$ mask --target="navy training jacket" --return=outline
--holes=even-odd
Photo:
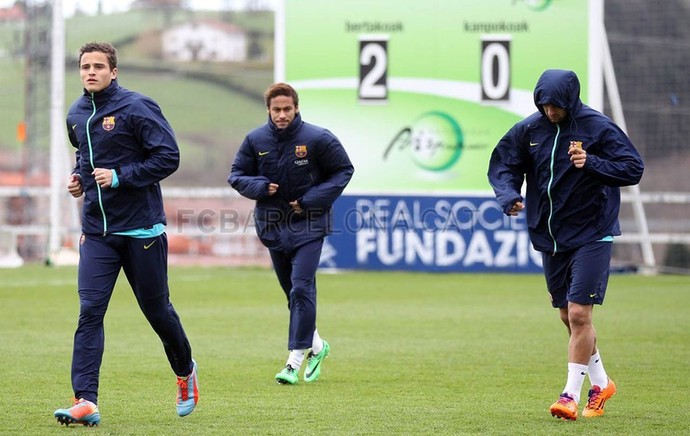
[[[73,173],[80,175],[84,196],[82,223],[82,231],[86,234],[105,234],[143,228],[160,223],[167,225],[159,182],[176,171],[179,165],[179,150],[173,131],[156,102],[146,96],[123,88],[114,79],[109,86],[100,92],[91,94],[86,91],[70,107],[66,120],[69,140],[76,149],[76,163]],[[101,189],[96,183],[92,173],[95,168],[115,169],[119,183],[117,188]]]
[[[256,200],[254,215],[257,233],[263,244],[270,249],[288,250],[315,239],[322,238],[330,232],[331,205],[341,194],[349,182],[354,172],[354,168],[344,148],[338,139],[328,130],[302,121],[301,114],[297,113],[293,121],[284,129],[278,129],[269,117],[267,123],[251,131],[244,139],[233,162],[228,180],[230,185],[245,197]],[[300,215],[294,214],[288,202],[298,200],[305,214]],[[280,186],[274,195],[268,196],[268,183],[275,183]],[[280,228],[289,230],[290,235],[288,245],[280,233]]]
[[[642,177],[644,166],[641,157],[625,133],[609,118],[580,101],[580,82],[574,72],[562,70],[547,70],[540,76],[534,91],[534,101],[538,111],[513,126],[499,142],[492,153],[488,170],[489,181],[503,210],[507,214],[516,201],[523,201],[520,191],[526,176],[527,183],[525,204],[528,229],[535,250],[551,253],[567,251],[602,238],[621,234],[618,219],[620,204],[620,187],[637,184]],[[568,149],[571,144],[581,146],[587,153],[586,165],[579,170],[571,163]],[[558,124],[551,123],[545,115],[543,107],[547,103],[567,110],[567,118]]]

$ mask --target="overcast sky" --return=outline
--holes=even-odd
[[[229,6],[235,8],[243,8],[246,4],[248,0],[190,0],[192,7],[196,9],[221,9]],[[63,8],[66,16],[72,16],[77,7],[84,12],[93,14],[97,9],[98,0],[62,0]],[[128,8],[134,0],[100,0],[103,6],[104,13],[120,12]],[[264,5],[269,8],[275,8],[275,5],[281,0],[258,0]],[[0,0],[0,7],[7,7],[13,4],[15,0]],[[32,0],[38,3],[41,0]]]

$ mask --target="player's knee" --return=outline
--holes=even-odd
[[[591,306],[586,306],[575,304],[570,304],[568,310],[568,321],[571,328],[579,328],[591,325]]]
[[[309,298],[313,292],[313,286],[308,282],[295,282],[290,292],[291,299],[302,299]]]
[[[155,328],[161,325],[166,325],[172,318],[176,318],[175,313],[166,296],[157,298],[147,300],[140,302],[140,307],[147,320]]]
[[[300,286],[293,286],[293,287],[290,292],[290,299],[292,300],[296,300],[303,299],[306,295],[306,290],[304,287]]]
[[[85,323],[97,323],[102,321],[105,315],[107,305],[99,304],[94,304],[94,302],[87,301],[89,302],[81,302],[80,306],[80,310],[79,319],[80,324]]]
[[[569,320],[568,311],[566,308],[562,308],[560,309],[559,310],[559,316],[561,320],[566,327],[569,327]]]

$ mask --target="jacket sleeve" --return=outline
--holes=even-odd
[[[491,155],[488,170],[488,180],[494,191],[498,202],[504,213],[508,214],[514,203],[524,200],[520,192],[524,179],[526,171],[526,158],[522,144],[522,140],[524,127],[517,124],[506,133],[496,146]]]
[[[638,184],[644,171],[644,164],[639,154],[626,134],[612,122],[602,137],[600,148],[596,153],[588,154],[585,164],[584,169],[606,185],[614,187],[628,186]]]
[[[307,210],[320,209],[324,210],[330,208],[335,201],[342,193],[352,177],[354,172],[354,167],[349,158],[343,146],[337,138],[331,133],[326,131],[321,143],[322,150],[319,156],[319,165],[325,177],[323,181],[310,188],[302,197],[299,201],[303,209]]]
[[[132,108],[131,122],[134,136],[142,150],[144,158],[141,162],[131,162],[115,168],[119,182],[119,188],[126,187],[132,187],[139,188],[151,185],[164,179],[176,171],[179,166],[179,148],[172,128],[163,115],[159,106],[152,99],[144,98],[133,103]]]
[[[71,174],[78,174],[81,178],[80,169],[80,161],[79,144],[73,129],[70,126],[68,121],[67,124],[67,129],[68,139],[71,145],[76,149],[75,154],[75,165],[72,170]]]
[[[227,181],[231,186],[243,196],[251,199],[256,200],[268,197],[268,186],[269,182],[268,178],[258,175],[258,168],[257,163],[249,137],[246,137],[242,143],[231,167],[231,171]]]

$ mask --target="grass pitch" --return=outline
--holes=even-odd
[[[567,333],[549,303],[541,275],[479,275],[357,272],[319,276],[318,330],[333,347],[317,383],[278,386],[272,377],[286,362],[288,310],[271,270],[175,267],[170,270],[171,297],[189,336],[199,368],[201,399],[196,411],[185,419],[175,416],[175,381],[157,337],[146,323],[123,276],[119,280],[106,317],[106,349],[102,368],[99,404],[102,418],[100,428],[61,427],[51,415],[56,408],[68,406],[71,398],[70,369],[72,338],[77,320],[76,269],[30,266],[15,270],[0,270],[0,353],[4,375],[0,379],[1,434],[294,434],[557,434],[688,434],[690,415],[687,400],[690,389],[690,317],[688,311],[690,280],[686,277],[613,275],[604,306],[595,308],[595,322],[605,365],[619,392],[607,405],[605,417],[564,423],[551,417],[547,408],[557,398],[566,380]]]

